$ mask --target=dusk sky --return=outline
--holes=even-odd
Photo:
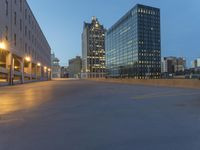
[[[81,55],[81,35],[83,28],[83,21],[90,22],[92,17],[92,16],[96,16],[103,25],[107,28],[109,28],[128,11],[135,5],[138,3],[152,6],[157,7],[161,9],[162,50],[162,56],[181,56],[186,57],[188,61],[187,64],[190,65],[191,60],[200,57],[200,11],[199,7],[200,5],[200,0],[27,0],[44,33],[52,49],[52,50],[61,61],[61,65],[65,65],[68,64],[68,60],[78,55],[82,56]]]

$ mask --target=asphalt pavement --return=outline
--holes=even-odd
[[[20,85],[9,87],[0,87],[0,150],[200,150],[200,90],[195,89],[173,88],[150,86],[125,84],[101,82],[82,80],[71,80],[67,81],[55,81],[35,83]]]

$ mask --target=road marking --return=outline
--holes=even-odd
[[[183,96],[187,96],[200,95],[200,93],[179,93],[181,94],[173,93],[165,94],[161,93],[163,94],[154,94],[144,95],[133,97],[133,99],[138,100],[152,98],[167,97],[174,97]]]

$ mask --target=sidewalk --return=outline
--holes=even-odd
[[[136,79],[88,79],[91,80],[102,82],[120,83],[133,84],[149,85],[156,86],[163,86],[170,87],[183,88],[187,88],[200,89],[200,80],[194,80],[178,79],[140,79],[142,80]]]

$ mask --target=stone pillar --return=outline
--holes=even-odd
[[[9,53],[6,57],[6,68],[8,71],[7,82],[8,80],[9,85],[13,85],[14,75],[14,59],[12,55],[12,53]]]
[[[29,67],[28,65],[29,70],[28,68],[30,76],[30,80],[32,80],[32,62],[29,62]]]
[[[37,80],[38,68],[37,70],[37,65],[36,63],[34,68],[35,72],[35,78],[36,76],[35,80]]]
[[[23,57],[20,63],[21,65],[21,75],[22,73],[21,78],[21,84],[25,83],[24,82],[24,60]]]
[[[40,65],[38,71],[39,72],[38,77],[39,75],[39,80],[41,80],[42,76],[42,67]]]

